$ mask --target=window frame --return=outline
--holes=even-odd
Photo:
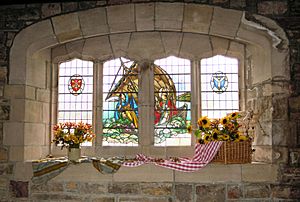
[[[183,146],[154,146],[154,124],[143,124],[139,130],[139,145],[134,147],[120,146],[102,146],[102,139],[101,132],[103,127],[102,122],[102,101],[103,65],[107,60],[87,60],[93,62],[94,83],[93,106],[93,127],[96,134],[97,134],[92,146],[82,146],[83,154],[87,155],[116,156],[134,156],[139,153],[143,153],[147,155],[164,158],[172,156],[192,156],[196,142],[195,136],[191,135],[191,145]],[[203,56],[196,59],[178,57],[180,58],[190,60],[191,68],[191,124],[197,124],[197,121],[201,112],[201,59],[208,58],[210,57]],[[148,65],[154,62],[156,60],[136,61],[141,64],[141,71],[139,75],[139,81],[143,81],[145,86],[149,86],[149,81],[151,84],[148,90],[148,100],[146,104],[149,107],[143,108],[139,107],[139,123],[146,122],[154,117],[154,104],[152,100],[154,100],[153,77],[154,75],[148,72],[144,65]],[[238,55],[230,55],[219,54],[228,57],[232,57],[238,59],[238,66],[239,70],[238,74],[239,82],[239,105],[240,111],[246,110],[244,100],[246,100],[245,96],[245,84],[244,57],[242,54]],[[57,119],[57,112],[55,102],[53,106],[54,109],[52,114],[54,118],[52,120],[52,125],[56,123]],[[59,64],[55,64],[57,71],[56,76],[54,80],[58,78],[58,72]],[[156,59],[162,59],[171,56],[170,54],[169,56]],[[124,57],[130,60],[134,60],[129,57]],[[58,150],[56,148],[52,147],[52,149]],[[149,75],[146,77],[142,75]],[[146,97],[144,96],[138,95],[141,97]],[[212,57],[218,54],[214,54]],[[75,58],[82,59],[77,57]]]

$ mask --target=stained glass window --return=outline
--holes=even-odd
[[[58,94],[58,122],[83,122],[87,123],[92,124],[93,96],[93,63],[89,61],[85,61],[77,59],[73,59],[73,60],[59,64],[59,69]]]
[[[123,58],[119,58],[117,59],[105,62],[103,68],[103,117],[102,115],[103,123],[103,140],[102,144],[105,146],[138,146],[138,64]]]
[[[219,118],[227,115],[228,113],[239,110],[239,97],[238,74],[238,59],[226,57],[219,55],[213,57],[201,60],[201,102],[202,116],[207,116],[211,118]]]
[[[186,129],[191,120],[191,69],[190,60],[182,59],[172,56],[169,57],[164,59],[156,60],[154,70],[154,91],[155,105],[154,117],[155,131],[154,138],[155,146],[176,146],[191,145],[191,138]]]

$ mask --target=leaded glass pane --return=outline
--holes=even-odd
[[[58,89],[58,122],[82,122],[92,124],[93,88],[93,63],[89,61],[85,61],[78,59],[73,59],[73,60],[59,64],[59,68]],[[90,142],[85,142],[80,145],[85,146],[90,146],[93,144]]]
[[[202,116],[207,116],[211,118],[219,118],[225,116],[229,113],[240,110],[239,109],[238,72],[238,60],[234,58],[230,58],[219,55],[213,57],[201,60],[201,106]]]
[[[73,59],[73,60],[59,64],[59,68],[58,91],[58,122],[83,122],[87,123],[92,124],[92,113],[93,91],[93,63],[89,61],[85,61],[77,59]]]
[[[190,92],[191,86],[191,82],[190,71],[191,73],[190,60],[182,59],[172,56],[169,57],[164,59],[156,60],[154,70],[154,87],[155,109],[154,113],[155,117],[154,124],[155,122],[155,134],[154,136],[155,146],[176,146],[191,145],[191,138],[186,129],[191,120],[191,96]]]
[[[121,57],[117,59],[105,62],[103,68],[103,113],[102,117],[103,121],[103,141],[102,145],[107,146],[138,146],[138,73],[137,64]]]

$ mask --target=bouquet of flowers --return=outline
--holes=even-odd
[[[65,147],[74,148],[79,148],[80,144],[86,141],[92,141],[95,136],[92,129],[92,125],[90,124],[79,122],[81,123],[68,122],[64,122],[66,123],[60,123],[56,124],[53,128],[54,136],[54,140],[51,142],[56,144],[56,146],[61,146],[61,150]]]
[[[245,141],[251,138],[247,134],[245,135],[240,129],[242,125],[238,123],[237,119],[241,116],[236,112],[234,112],[220,119],[210,119],[206,116],[200,117],[197,122],[198,127],[194,130],[191,125],[188,128],[189,133],[194,133],[197,139],[198,143],[207,143],[211,141]]]

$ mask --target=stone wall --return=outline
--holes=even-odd
[[[80,201],[84,200],[91,201],[207,201],[212,198],[218,201],[241,201],[245,200],[254,201],[286,200],[295,201],[300,198],[299,188],[300,184],[300,68],[300,5],[298,1],[229,0],[204,0],[196,1],[186,0],[185,3],[193,3],[206,4],[246,11],[266,16],[276,21],[285,31],[289,39],[291,73],[291,84],[284,81],[275,80],[255,86],[249,93],[249,101],[247,105],[260,113],[266,111],[260,119],[261,127],[270,129],[280,137],[287,130],[291,131],[287,141],[282,143],[270,153],[265,152],[269,155],[281,155],[286,151],[288,159],[282,160],[283,164],[279,162],[278,177],[275,181],[240,181],[234,182],[228,179],[224,181],[201,182],[187,181],[144,182],[133,180],[129,182],[117,182],[109,181],[105,182],[63,181],[51,181],[47,184],[36,186],[25,180],[16,180],[12,178],[23,165],[19,163],[8,161],[9,148],[3,145],[3,122],[10,119],[11,101],[4,96],[4,87],[8,82],[10,70],[9,65],[9,53],[15,37],[18,32],[27,26],[39,21],[53,16],[91,8],[120,4],[147,2],[151,2],[151,0],[142,1],[138,0],[109,0],[105,1],[93,1],[50,3],[22,4],[0,6],[0,201],[8,201],[29,200],[38,201],[47,200],[54,201],[63,200]],[[279,124],[270,124],[270,117],[274,120]],[[275,93],[277,89],[278,94],[268,94],[269,90]],[[257,102],[266,103],[261,105],[257,105]],[[263,133],[270,132],[257,129]],[[283,106],[289,106],[288,111]],[[227,175],[233,176],[232,172]],[[255,106],[262,106],[256,109]],[[285,92],[288,88],[289,92]],[[257,141],[265,141],[261,139]]]

